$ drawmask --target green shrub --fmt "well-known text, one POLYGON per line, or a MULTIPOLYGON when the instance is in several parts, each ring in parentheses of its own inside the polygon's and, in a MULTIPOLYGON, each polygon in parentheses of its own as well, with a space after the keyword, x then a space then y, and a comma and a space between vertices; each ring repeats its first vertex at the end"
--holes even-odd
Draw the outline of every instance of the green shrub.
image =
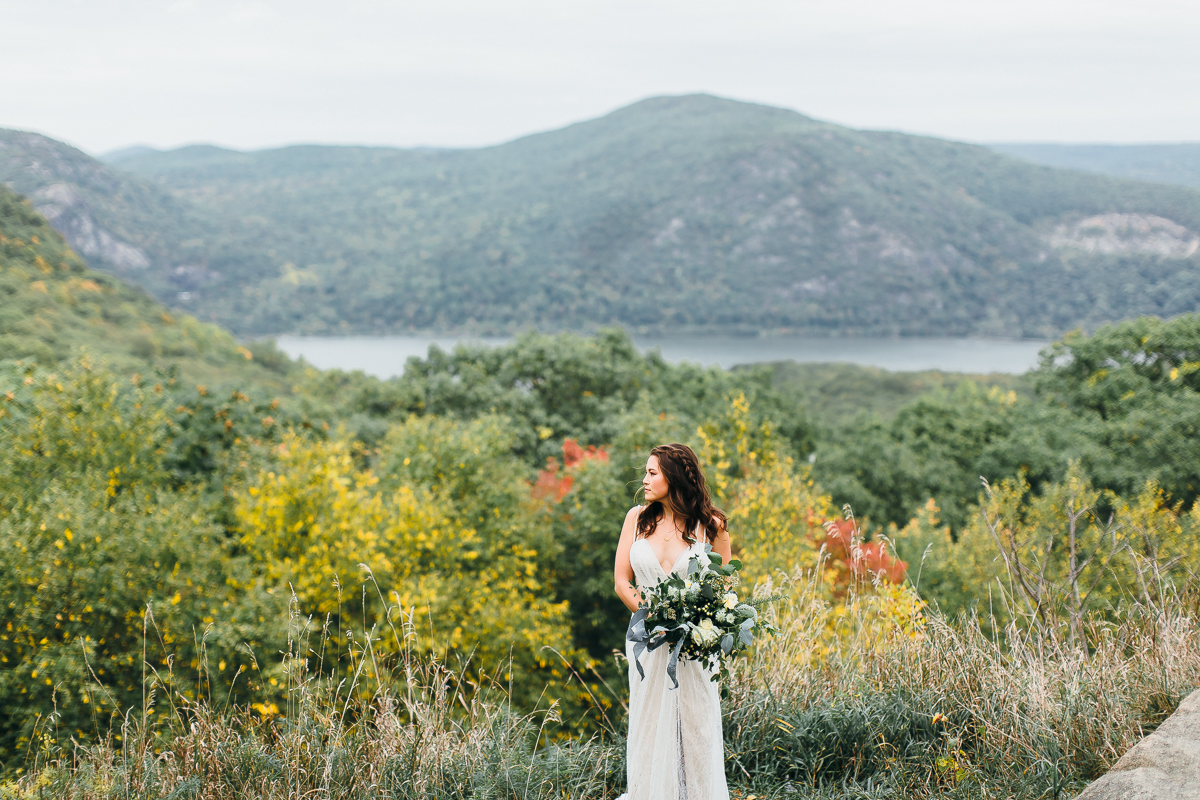
POLYGON ((0 463, 0 688, 0 761, 18 766, 37 738, 88 741, 104 738, 113 722, 132 710, 158 720, 199 700, 244 702, 271 689, 256 672, 256 652, 276 649, 283 602, 258 587, 249 564, 219 523, 221 496, 175 482, 167 459, 172 439, 164 389, 121 380, 84 362, 52 374, 13 366, 0 373, 0 394, 13 397, 0 406, 0 446, 7 455, 0 463))

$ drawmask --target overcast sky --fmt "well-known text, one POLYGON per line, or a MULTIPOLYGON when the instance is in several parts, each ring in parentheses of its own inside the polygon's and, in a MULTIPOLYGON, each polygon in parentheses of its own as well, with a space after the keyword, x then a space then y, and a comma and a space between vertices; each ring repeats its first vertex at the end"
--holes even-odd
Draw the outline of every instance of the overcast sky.
POLYGON ((199 141, 254 149, 298 142, 460 146, 492 144, 596 116, 650 95, 702 92, 782 106, 853 127, 893 129, 972 141, 1134 142, 1200 141, 1200 5, 1194 0, 667 0, 443 0, 414 2, 274 0, 0 0, 0 126, 40 131, 96 154, 139 142, 166 148, 199 141))

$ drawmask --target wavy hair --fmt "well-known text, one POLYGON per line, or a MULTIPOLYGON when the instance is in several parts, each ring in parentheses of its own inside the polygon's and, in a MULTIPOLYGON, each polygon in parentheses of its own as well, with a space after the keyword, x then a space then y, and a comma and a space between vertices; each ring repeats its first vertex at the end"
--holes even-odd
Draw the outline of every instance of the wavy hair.
MULTIPOLYGON (((690 545, 696 541, 695 532, 698 527, 704 527, 707 542, 714 543, 727 520, 727 516, 712 504, 704 475, 694 451, 686 445, 674 443, 656 446, 649 454, 658 458, 661 472, 667 483, 667 497, 677 519, 682 519, 684 526, 681 536, 690 545)), ((664 514, 663 502, 656 501, 645 506, 639 514, 637 522, 637 534, 639 538, 651 535, 664 514)))

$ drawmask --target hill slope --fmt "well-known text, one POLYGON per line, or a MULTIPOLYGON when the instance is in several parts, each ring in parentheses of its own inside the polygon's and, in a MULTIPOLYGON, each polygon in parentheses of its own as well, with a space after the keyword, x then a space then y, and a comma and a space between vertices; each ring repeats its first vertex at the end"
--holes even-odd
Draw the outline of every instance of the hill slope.
POLYGON ((1174 144, 1124 145, 1089 144, 1085 145, 1057 144, 994 144, 992 148, 1003 153, 1044 165, 1093 172, 1126 178, 1195 187, 1200 187, 1200 142, 1174 144))
POLYGON ((70 146, 38 134, 0 129, 0 183, 30 198, 35 207, 91 266, 120 275, 147 289, 164 301, 174 301, 191 265, 201 260, 197 250, 213 226, 193 203, 178 200, 149 183, 112 168, 70 146))
POLYGON ((167 277, 151 289, 203 317, 242 332, 458 330, 502 333, 525 327, 590 329, 615 322, 637 331, 794 331, 849 334, 1053 335, 1069 328, 1144 313, 1173 314, 1200 308, 1200 192, 1035 166, 981 147, 897 134, 848 130, 784 110, 701 96, 650 99, 592 121, 485 149, 445 151, 352 147, 292 147, 246 154, 206 146, 128 155, 116 164, 187 210, 188 226, 208 228, 145 273, 167 277))
POLYGON ((250 350, 239 345, 229 333, 185 315, 174 316, 145 293, 106 273, 90 270, 54 229, 21 198, 0 185, 0 362, 11 359, 32 359, 47 367, 85 351, 105 359, 118 371, 149 373, 156 366, 176 365, 183 379, 212 386, 232 382, 260 387, 267 391, 287 391, 289 362, 274 355, 268 345, 257 346, 270 363, 255 361, 250 350))

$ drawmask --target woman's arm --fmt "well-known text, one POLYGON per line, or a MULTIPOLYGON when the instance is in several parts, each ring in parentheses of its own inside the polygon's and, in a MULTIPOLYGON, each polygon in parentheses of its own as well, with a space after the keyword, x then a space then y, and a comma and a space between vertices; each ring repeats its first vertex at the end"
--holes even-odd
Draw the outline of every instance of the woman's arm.
POLYGON ((628 512, 623 524, 614 565, 614 588, 617 595, 631 612, 636 611, 642 599, 639 591, 631 585, 636 579, 630 561, 630 549, 636 535, 636 525, 640 506, 636 506, 628 512))
POLYGON ((731 547, 731 539, 723 521, 716 520, 718 527, 718 534, 716 540, 712 543, 713 551, 721 556, 723 564, 728 564, 732 558, 731 547))

